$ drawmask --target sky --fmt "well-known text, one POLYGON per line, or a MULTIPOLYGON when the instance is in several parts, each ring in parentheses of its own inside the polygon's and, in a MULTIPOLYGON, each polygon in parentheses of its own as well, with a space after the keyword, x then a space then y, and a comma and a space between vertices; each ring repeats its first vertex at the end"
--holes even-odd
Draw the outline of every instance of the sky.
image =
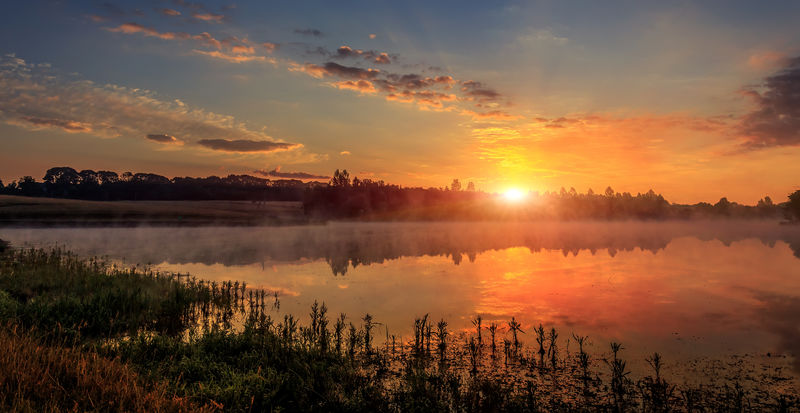
POLYGON ((561 187, 602 192, 608 185, 618 192, 658 192, 674 203, 715 202, 721 197, 751 205, 766 195, 779 203, 800 184, 800 2, 468 1, 217 1, 157 0, 134 2, 114 1, 7 1, 0 5, 0 178, 5 184, 28 174, 40 180, 49 167, 158 173, 169 177, 246 174, 275 178, 325 179, 336 169, 346 169, 354 176, 409 186, 447 187, 454 178, 486 191, 524 190, 557 192, 561 187))

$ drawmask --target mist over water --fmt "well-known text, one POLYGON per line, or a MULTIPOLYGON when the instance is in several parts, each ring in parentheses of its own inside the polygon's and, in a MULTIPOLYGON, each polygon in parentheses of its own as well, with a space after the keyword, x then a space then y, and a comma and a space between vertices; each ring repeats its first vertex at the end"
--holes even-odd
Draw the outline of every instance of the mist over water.
MULTIPOLYGON (((333 314, 341 312, 356 320, 369 312, 382 324, 380 332, 409 337, 414 317, 429 313, 433 319, 445 318, 454 329, 472 329, 470 318, 481 314, 486 322, 506 322, 513 316, 523 323, 524 330, 540 323, 570 332, 589 336, 596 347, 604 350, 610 340, 621 341, 637 355, 660 351, 667 359, 682 360, 738 354, 800 355, 800 228, 763 221, 683 221, 671 222, 466 223, 335 223, 326 225, 287 227, 141 228, 92 228, 0 229, 0 237, 16 246, 63 246, 86 257, 99 255, 133 264, 146 264, 211 280, 240 280, 281 293, 281 311, 304 316, 313 300, 325 301, 333 314)), ((533 342, 533 337, 524 334, 523 341, 533 342)))

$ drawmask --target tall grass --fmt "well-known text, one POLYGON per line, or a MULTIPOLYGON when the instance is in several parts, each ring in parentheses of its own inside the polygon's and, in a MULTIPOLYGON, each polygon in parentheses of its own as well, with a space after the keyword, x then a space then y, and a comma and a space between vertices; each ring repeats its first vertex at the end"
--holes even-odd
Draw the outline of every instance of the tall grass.
POLYGON ((189 397, 179 396, 164 383, 142 379, 130 366, 113 359, 103 357, 93 352, 84 352, 71 348, 44 344, 30 333, 7 326, 0 330, 0 410, 15 412, 108 411, 143 412, 209 412, 218 410, 213 402, 206 405, 191 401, 189 397))

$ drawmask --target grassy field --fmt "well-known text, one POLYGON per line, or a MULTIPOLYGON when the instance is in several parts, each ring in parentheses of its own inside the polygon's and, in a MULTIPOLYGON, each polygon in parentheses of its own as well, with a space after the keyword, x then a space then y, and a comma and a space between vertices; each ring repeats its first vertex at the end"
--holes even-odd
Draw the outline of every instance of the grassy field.
POLYGON ((313 303, 305 325, 292 315, 278 316, 280 305, 277 295, 236 282, 208 282, 185 275, 162 274, 143 268, 119 268, 97 259, 82 259, 62 250, 11 250, 0 254, 0 411, 322 411, 391 412, 602 411, 798 411, 798 397, 792 379, 757 370, 730 378, 716 377, 712 384, 702 385, 669 382, 661 372, 669 362, 656 353, 646 359, 653 371, 643 377, 633 377, 627 367, 624 346, 613 342, 601 352, 590 351, 586 336, 559 337, 557 330, 540 326, 524 332, 531 345, 522 344, 523 333, 513 317, 508 323, 486 325, 476 316, 474 333, 450 331, 445 320, 433 321, 426 316, 415 319, 413 338, 379 337, 379 322, 368 315, 352 317, 328 314, 325 304, 313 303))
POLYGON ((281 225, 306 223, 301 202, 267 202, 255 203, 248 201, 118 201, 110 202, 41 198, 0 195, 0 226, 22 226, 93 225, 215 225, 281 225))

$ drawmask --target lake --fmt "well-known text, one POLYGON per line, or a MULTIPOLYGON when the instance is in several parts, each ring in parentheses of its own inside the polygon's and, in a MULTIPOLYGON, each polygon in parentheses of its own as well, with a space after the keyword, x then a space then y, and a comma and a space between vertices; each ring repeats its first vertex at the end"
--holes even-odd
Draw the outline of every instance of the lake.
POLYGON ((368 312, 381 324, 379 336, 390 334, 409 339, 415 317, 429 314, 435 320, 446 319, 453 330, 474 331, 470 318, 481 314, 485 325, 493 321, 505 323, 513 317, 523 324, 522 342, 534 344, 531 325, 555 326, 565 340, 572 334, 588 335, 596 352, 606 351, 610 340, 623 342, 630 358, 641 361, 645 355, 658 350, 669 361, 685 363, 747 355, 796 377, 800 366, 793 358, 800 350, 800 227, 761 221, 682 221, 678 222, 459 223, 333 223, 313 226, 253 227, 28 228, 0 228, 0 237, 16 245, 63 246, 83 256, 104 256, 129 264, 148 264, 162 270, 186 273, 208 280, 236 280, 280 292, 280 312, 304 316, 314 300, 324 301, 332 314, 344 313, 356 321, 368 312))

